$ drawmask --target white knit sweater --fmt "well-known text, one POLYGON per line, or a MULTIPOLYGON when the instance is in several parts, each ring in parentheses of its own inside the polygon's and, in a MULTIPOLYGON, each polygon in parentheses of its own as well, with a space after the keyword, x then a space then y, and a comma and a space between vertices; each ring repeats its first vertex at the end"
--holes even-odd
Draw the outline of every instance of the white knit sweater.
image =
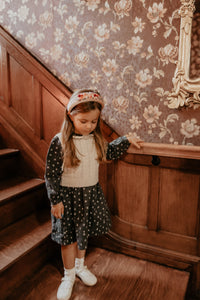
POLYGON ((61 179, 60 186, 75 187, 86 187, 96 185, 99 179, 99 163, 97 159, 97 152, 96 150, 94 137, 92 134, 85 136, 74 136, 73 139, 76 149, 76 155, 81 161, 78 167, 72 168, 64 168, 61 179))

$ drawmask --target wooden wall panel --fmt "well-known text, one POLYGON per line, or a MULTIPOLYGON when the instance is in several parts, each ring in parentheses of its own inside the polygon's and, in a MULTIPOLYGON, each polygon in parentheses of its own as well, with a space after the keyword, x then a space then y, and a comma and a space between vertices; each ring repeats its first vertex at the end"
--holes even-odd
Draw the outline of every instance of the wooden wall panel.
POLYGON ((158 216, 159 202, 159 198, 160 178, 160 168, 152 166, 150 167, 149 168, 150 179, 149 182, 149 189, 148 208, 148 229, 152 231, 158 231, 158 216))
MULTIPOLYGON (((191 159, 191 153, 188 153, 184 147, 182 157, 178 158, 176 149, 170 153, 164 151, 164 146, 159 148, 157 147, 154 154, 162 152, 165 156, 157 156, 156 160, 148 154, 134 155, 139 150, 133 150, 132 154, 128 154, 124 156, 118 161, 110 165, 108 163, 106 172, 102 178, 104 184, 104 188, 107 183, 107 199, 111 209, 112 219, 112 227, 107 239, 101 240, 100 245, 116 251, 121 251, 127 254, 159 262, 186 270, 192 270, 191 282, 195 291, 200 291, 200 243, 199 239, 200 221, 200 197, 199 193, 200 189, 200 153, 194 152, 196 159, 191 159)), ((141 152, 146 151, 145 144, 141 152)))
POLYGON ((33 75, 31 74, 24 68, 12 57, 10 57, 10 84, 11 102, 10 104, 14 110, 21 118, 24 121, 29 125, 32 130, 34 130, 34 125, 35 107, 34 94, 33 75))
POLYGON ((4 103, 8 102, 8 59, 6 50, 4 46, 2 45, 0 45, 0 80, 0 98, 4 103))
POLYGON ((3 60, 4 62, 3 58, 2 47, 0 44, 0 100, 3 101, 3 79, 2 77, 3 73, 3 69, 2 71, 3 67, 3 60))
POLYGON ((48 90, 43 87, 42 88, 42 121, 43 119, 42 125, 43 139, 49 144, 53 136, 60 131, 61 126, 63 121, 65 108, 64 107, 48 90))
POLYGON ((166 231, 183 235, 188 236, 196 236, 197 234, 198 209, 199 195, 199 175, 190 173, 182 172, 178 170, 162 169, 160 177, 160 205, 159 226, 160 230, 166 231))
POLYGON ((115 176, 115 190, 116 194, 115 201, 115 213, 123 220, 130 223, 146 226, 147 225, 148 201, 148 192, 149 172, 147 167, 137 166, 129 164, 119 161, 116 167, 115 176))
POLYGON ((107 171, 107 164, 100 164, 99 169, 99 181, 100 183, 105 196, 107 199, 107 184, 108 180, 107 171))

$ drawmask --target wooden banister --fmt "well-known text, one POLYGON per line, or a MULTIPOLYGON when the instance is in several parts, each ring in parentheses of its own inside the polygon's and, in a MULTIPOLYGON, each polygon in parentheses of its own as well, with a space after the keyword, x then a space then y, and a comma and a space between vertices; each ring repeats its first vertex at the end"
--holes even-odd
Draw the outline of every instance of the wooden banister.
POLYGON ((128 151, 128 153, 137 154, 157 155, 160 156, 173 157, 182 158, 195 159, 200 160, 200 146, 193 146, 179 145, 175 145, 156 143, 148 143, 144 142, 141 149, 137 149, 137 148, 131 146, 128 151))

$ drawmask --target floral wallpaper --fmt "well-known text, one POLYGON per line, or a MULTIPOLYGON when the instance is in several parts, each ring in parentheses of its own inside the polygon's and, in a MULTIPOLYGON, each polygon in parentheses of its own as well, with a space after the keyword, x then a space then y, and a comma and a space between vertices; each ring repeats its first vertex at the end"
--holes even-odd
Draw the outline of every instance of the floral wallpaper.
POLYGON ((180 0, 122 0, 118 1, 84 0, 0 0, 0 24, 9 32, 35 56, 59 79, 73 90, 84 87, 96 88, 103 96, 106 103, 103 113, 103 119, 121 135, 131 132, 145 141, 172 144, 200 145, 200 110, 187 109, 175 110, 169 109, 167 105, 167 96, 172 89, 172 78, 175 70, 178 53, 180 18, 178 12, 181 5, 180 0))

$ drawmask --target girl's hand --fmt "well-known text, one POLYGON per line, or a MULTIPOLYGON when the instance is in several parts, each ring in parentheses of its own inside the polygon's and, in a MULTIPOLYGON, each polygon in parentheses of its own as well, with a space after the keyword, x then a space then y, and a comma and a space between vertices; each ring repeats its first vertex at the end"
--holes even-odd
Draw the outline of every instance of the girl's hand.
POLYGON ((140 149, 142 147, 143 141, 134 137, 132 134, 130 134, 126 135, 126 136, 130 143, 136 147, 136 148, 140 149))
POLYGON ((62 202, 59 203, 55 205, 52 205, 51 208, 51 212, 53 216, 57 218, 62 219, 62 218, 64 214, 64 206, 62 202))

